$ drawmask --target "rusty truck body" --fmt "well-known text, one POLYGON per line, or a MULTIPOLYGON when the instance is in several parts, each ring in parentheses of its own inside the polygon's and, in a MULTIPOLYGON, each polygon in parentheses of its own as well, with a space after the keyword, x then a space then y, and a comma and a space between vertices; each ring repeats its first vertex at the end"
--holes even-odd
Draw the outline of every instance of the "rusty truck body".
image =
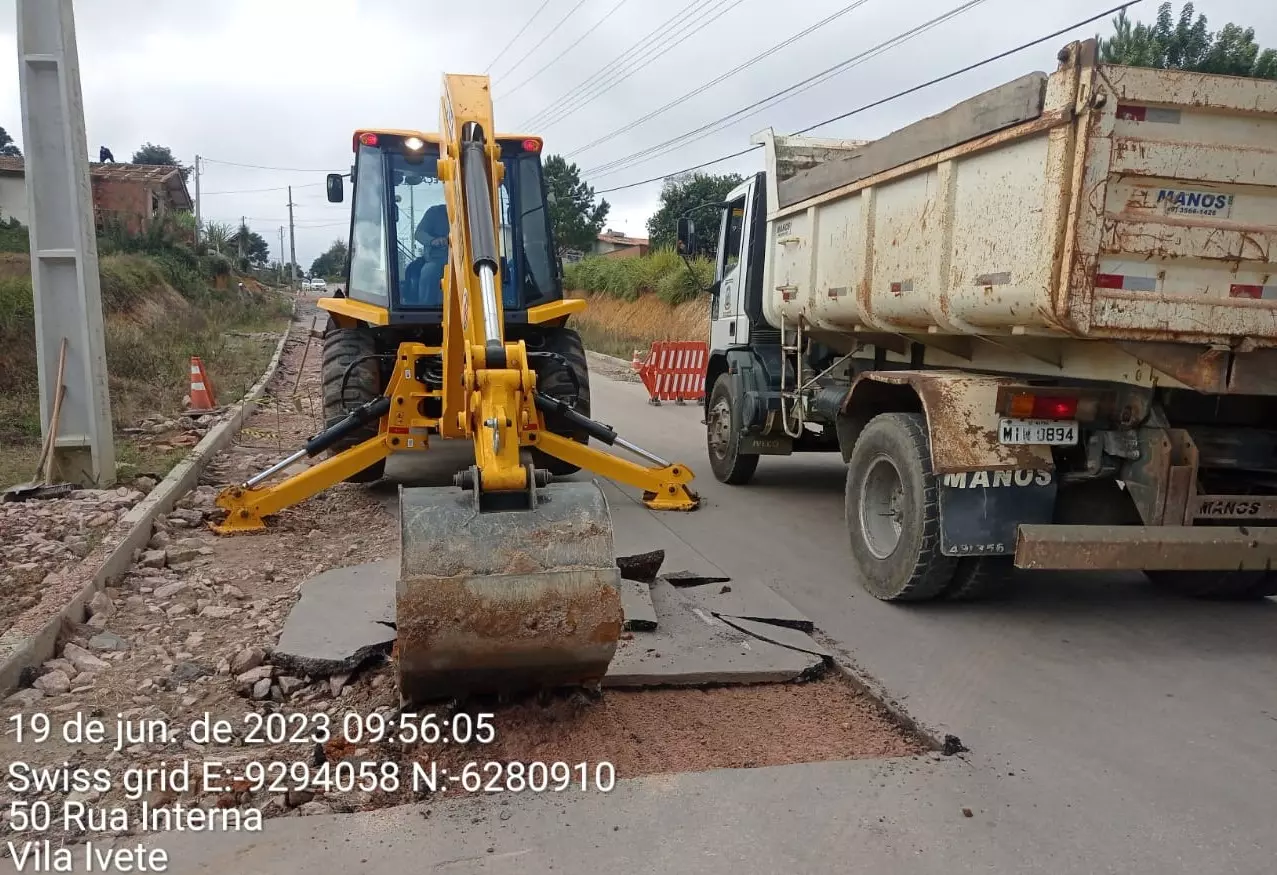
MULTIPOLYGON (((1055 73, 1027 75, 872 142, 758 135, 767 167, 731 192, 721 210, 705 415, 710 465, 721 482, 748 483, 761 456, 807 451, 840 452, 847 463, 846 512, 854 574, 873 595, 886 600, 976 597, 1006 584, 1015 569, 1131 569, 1185 595, 1252 599, 1277 594, 1277 320, 1277 82, 1097 63, 1094 40, 1066 45, 1055 73)), ((683 219, 679 243, 693 246, 691 219, 683 219)))

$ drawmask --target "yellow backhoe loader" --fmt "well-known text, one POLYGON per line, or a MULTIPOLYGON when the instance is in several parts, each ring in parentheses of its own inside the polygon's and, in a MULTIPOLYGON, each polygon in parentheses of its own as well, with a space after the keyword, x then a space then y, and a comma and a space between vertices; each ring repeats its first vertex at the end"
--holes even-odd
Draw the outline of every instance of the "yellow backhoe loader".
MULTIPOLYGON (((355 133, 349 265, 345 291, 318 303, 330 316, 324 355, 326 429, 291 456, 217 497, 226 517, 216 528, 222 535, 262 530, 266 518, 343 480, 379 480, 389 454, 426 451, 434 438, 472 441, 475 465, 457 473, 454 487, 400 488, 401 562, 396 605, 400 691, 410 703, 473 694, 597 684, 613 657, 623 622, 610 512, 596 482, 551 482, 581 468, 642 490, 644 502, 653 509, 692 510, 698 506, 690 470, 649 453, 589 417, 588 371, 579 336, 564 325, 586 302, 564 298, 541 168, 540 138, 494 134, 488 76, 448 75, 443 78, 439 134, 399 130, 360 130, 355 133), (297 462, 324 454, 328 457, 285 479, 267 482, 297 462), (642 458, 641 465, 589 446, 590 438, 642 458)), ((344 200, 343 175, 328 175, 329 201, 344 200)))

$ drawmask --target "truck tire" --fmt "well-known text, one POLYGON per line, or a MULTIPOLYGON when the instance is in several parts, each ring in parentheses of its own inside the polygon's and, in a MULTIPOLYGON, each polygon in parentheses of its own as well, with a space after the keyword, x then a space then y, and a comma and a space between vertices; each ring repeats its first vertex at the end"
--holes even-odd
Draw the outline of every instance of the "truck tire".
POLYGON ((1015 580, 1014 556, 994 555, 992 556, 962 557, 957 560, 954 577, 943 593, 944 598, 953 601, 975 601, 995 598, 1005 593, 1015 580))
POLYGON ((1230 572, 1161 570, 1157 571, 1145 571, 1146 575, 1155 586, 1173 594, 1190 598, 1240 601, 1261 599, 1277 595, 1277 573, 1269 571, 1234 571, 1230 572))
POLYGON ((917 413, 886 413, 874 417, 857 438, 848 464, 845 495, 845 508, 852 558, 865 591, 884 601, 924 601, 941 595, 954 578, 958 559, 942 554, 940 544, 940 515, 937 480, 931 469, 929 441, 925 418, 917 413))
POLYGON ((739 449, 743 434, 739 402, 732 391, 730 376, 724 373, 716 381, 712 389, 706 418, 707 450, 712 471, 719 481, 731 485, 742 485, 749 482, 756 470, 760 457, 756 454, 743 454, 739 449))
MULTIPOLYGON (((378 359, 361 357, 377 355, 376 337, 372 330, 362 327, 346 329, 337 327, 330 319, 323 341, 322 374, 322 389, 325 425, 329 427, 344 418, 349 411, 383 394, 384 388, 378 359), (344 398, 342 391, 343 378, 350 363, 362 358, 351 369, 345 380, 344 398)), ((329 458, 378 434, 378 427, 376 423, 371 423, 335 444, 328 452, 329 458)), ((384 477, 385 459, 346 479, 348 482, 363 483, 374 482, 384 477)))
MULTIPOLYGON (((584 347, 579 334, 570 328, 551 327, 542 331, 541 342, 534 351, 553 352, 562 357, 566 365, 552 359, 536 359, 537 392, 566 402, 574 406, 576 411, 587 417, 591 415, 591 402, 588 367, 584 347)), ((578 466, 566 462, 534 448, 532 452, 534 466, 548 470, 555 476, 567 476, 580 470, 578 466)), ((553 434, 571 438, 581 444, 588 444, 589 433, 576 430, 568 423, 557 417, 547 417, 546 425, 553 434)))

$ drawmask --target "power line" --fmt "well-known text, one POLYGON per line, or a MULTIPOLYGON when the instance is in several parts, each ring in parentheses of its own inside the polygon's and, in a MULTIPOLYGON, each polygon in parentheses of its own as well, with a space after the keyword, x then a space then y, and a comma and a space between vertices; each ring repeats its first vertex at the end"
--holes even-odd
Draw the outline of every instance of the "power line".
POLYGON ((889 50, 942 23, 984 3, 989 0, 964 0, 966 1, 921 24, 900 33, 854 56, 755 102, 685 133, 648 148, 583 171, 583 174, 603 176, 646 162, 672 149, 703 138, 725 126, 761 112, 772 104, 782 102, 877 55, 889 50))
POLYGON ((484 70, 484 74, 487 75, 491 69, 527 29, 546 7, 551 0, 544 0, 541 4, 523 26, 497 54, 484 70))
MULTIPOLYGON (((798 130, 791 135, 801 134, 865 111, 984 66, 1033 47, 1137 4, 1142 0, 1129 0, 1127 2, 1072 24, 1036 39, 909 88, 798 130)), ((742 156, 761 148, 761 144, 753 146, 685 168, 639 181, 605 189, 595 190, 595 194, 605 194, 637 187, 694 171, 742 156)))
POLYGON ((570 9, 546 34, 542 39, 533 45, 531 49, 522 56, 502 76, 507 77, 548 40, 587 0, 578 0, 577 4, 570 9))
MULTIPOLYGON (((280 186, 276 187, 239 190, 232 190, 212 192, 204 192, 203 196, 238 194, 254 193, 282 191, 288 188, 288 186, 280 186)), ((294 188, 317 186, 325 184, 318 182, 295 185, 294 188)))
POLYGON ((501 96, 508 97, 524 87, 559 60, 570 51, 578 46, 584 39, 605 22, 629 0, 619 0, 616 4, 597 22, 566 47, 560 53, 530 76, 523 79, 515 88, 501 96))
POLYGON ((201 156, 201 160, 206 162, 251 169, 286 172, 323 173, 340 171, 334 171, 330 168, 319 169, 309 168, 283 167, 267 166, 227 161, 201 156))
POLYGON ((568 153, 568 157, 573 157, 636 127, 720 83, 832 22, 858 8, 869 0, 855 0, 848 5, 783 41, 776 44, 727 72, 636 120, 568 153))
POLYGON ((691 8, 675 13, 651 31, 619 56, 580 82, 567 92, 554 100, 541 110, 524 120, 519 126, 526 130, 543 118, 561 109, 596 85, 598 81, 605 78, 613 71, 630 62, 654 37, 659 38, 674 24, 680 21, 688 15, 697 13, 715 0, 694 0, 691 8))
POLYGON ((745 155, 762 147, 755 145, 742 150, 670 173, 636 182, 594 191, 595 194, 605 194, 637 187, 694 171, 745 155))
POLYGON ((676 41, 665 43, 660 50, 643 58, 642 62, 619 75, 608 79, 601 88, 597 88, 574 105, 541 122, 542 129, 557 124, 580 110, 633 75, 688 39, 740 4, 744 0, 722 0, 719 6, 712 10, 700 20, 696 26, 683 32, 676 41))

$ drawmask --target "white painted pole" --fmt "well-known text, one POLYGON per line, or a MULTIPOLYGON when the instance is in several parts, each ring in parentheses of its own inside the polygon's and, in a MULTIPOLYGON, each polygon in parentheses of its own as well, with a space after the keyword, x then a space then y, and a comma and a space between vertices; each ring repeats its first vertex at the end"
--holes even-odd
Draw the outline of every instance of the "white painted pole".
POLYGON ((30 226, 31 265, 35 308, 41 416, 46 432, 55 397, 58 354, 64 337, 67 341, 65 393, 53 447, 54 478, 87 486, 105 486, 115 482, 116 464, 110 410, 95 223, 72 0, 17 0, 17 38, 26 188, 30 226))

